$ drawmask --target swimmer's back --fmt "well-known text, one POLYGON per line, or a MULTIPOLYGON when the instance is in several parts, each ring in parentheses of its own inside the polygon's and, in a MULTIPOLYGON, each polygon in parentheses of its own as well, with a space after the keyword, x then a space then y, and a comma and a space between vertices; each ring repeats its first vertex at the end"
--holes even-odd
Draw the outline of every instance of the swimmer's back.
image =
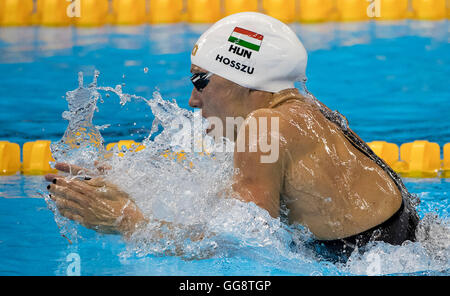
POLYGON ((280 112, 289 124, 282 133, 289 143, 288 150, 284 159, 285 169, 284 185, 282 194, 285 202, 289 209, 289 219, 291 223, 296 222, 306 225, 318 239, 329 240, 344 238, 363 232, 384 222, 396 213, 402 204, 402 195, 395 183, 384 170, 349 142, 339 127, 324 117, 318 107, 307 100, 297 98, 287 99, 272 108, 280 112))

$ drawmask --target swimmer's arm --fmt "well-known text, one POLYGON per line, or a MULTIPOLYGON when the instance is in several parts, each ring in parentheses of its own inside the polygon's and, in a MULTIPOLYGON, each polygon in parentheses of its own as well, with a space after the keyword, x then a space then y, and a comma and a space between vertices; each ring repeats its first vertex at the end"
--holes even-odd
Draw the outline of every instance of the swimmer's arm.
POLYGON ((233 189, 238 195, 238 198, 246 202, 253 202, 260 207, 268 211, 271 216, 275 218, 279 216, 280 206, 280 194, 282 189, 283 179, 283 145, 280 140, 278 156, 274 162, 268 163, 263 163, 260 157, 270 153, 262 153, 259 144, 256 152, 250 152, 249 137, 250 131, 249 127, 251 118, 259 119, 260 118, 267 118, 268 126, 267 132, 268 138, 280 136, 279 134, 271 132, 271 119, 274 115, 278 117, 279 113, 269 109, 261 109, 254 112, 247 118, 239 132, 240 134, 245 131, 246 139, 244 152, 235 151, 234 156, 234 163, 235 171, 233 189))
MULTIPOLYGON (((176 229, 187 228, 185 233, 187 237, 182 237, 175 241, 182 241, 188 238, 192 241, 200 240, 204 238, 205 234, 198 229, 198 227, 180 225, 173 223, 152 218, 152 220, 145 216, 130 196, 116 185, 106 181, 100 177, 85 177, 88 176, 95 176, 98 172, 93 172, 77 166, 64 163, 57 163, 55 168, 62 172, 80 177, 65 177, 60 175, 50 174, 46 175, 45 179, 52 183, 47 187, 50 193, 49 198, 53 200, 60 214, 65 217, 78 223, 87 228, 106 234, 119 234, 127 238, 137 231, 142 230, 146 231, 150 225, 150 230, 155 238, 171 238, 172 234, 176 229), (162 231, 163 228, 168 231, 162 231)), ((97 169, 101 172, 108 169, 106 166, 97 166, 97 169)))
POLYGON ((106 181, 101 177, 81 177, 85 175, 93 176, 95 173, 89 172, 85 169, 80 167, 63 163, 57 163, 55 168, 63 172, 80 177, 78 178, 49 174, 45 176, 46 180, 52 183, 47 187, 50 193, 49 197, 53 200, 60 214, 69 219, 77 222, 86 227, 102 233, 111 234, 119 234, 128 237, 139 228, 148 223, 142 212, 131 197, 114 184, 106 181))

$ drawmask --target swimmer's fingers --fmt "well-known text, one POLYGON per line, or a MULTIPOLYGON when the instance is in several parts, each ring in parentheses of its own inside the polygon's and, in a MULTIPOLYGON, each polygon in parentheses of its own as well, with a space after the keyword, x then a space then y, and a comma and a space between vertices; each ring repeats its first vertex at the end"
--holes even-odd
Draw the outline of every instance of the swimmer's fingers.
POLYGON ((100 199, 98 200, 104 199, 113 201, 123 199, 130 199, 127 193, 123 192, 119 187, 114 184, 107 182, 102 178, 95 178, 88 180, 82 180, 65 178, 56 176, 52 181, 52 184, 47 187, 51 193, 52 190, 58 190, 63 194, 69 194, 74 195, 70 192, 74 192, 80 194, 77 196, 83 196, 85 200, 93 200, 100 199))
POLYGON ((54 184, 71 188, 76 191, 83 194, 87 192, 96 190, 100 187, 107 187, 113 189, 117 188, 115 185, 105 181, 103 178, 88 178, 84 180, 74 179, 60 176, 51 174, 46 176, 46 180, 54 184))
POLYGON ((54 174, 48 174, 46 175, 45 176, 45 180, 48 182, 52 182, 50 183, 61 185, 65 185, 69 182, 73 180, 66 177, 54 174))
MULTIPOLYGON (((68 194, 62 195, 52 193, 49 196, 55 203, 59 213, 64 217, 79 223, 83 226, 90 229, 104 233, 109 234, 119 234, 120 232, 114 222, 117 221, 117 217, 108 218, 108 214, 98 208, 94 211, 95 213, 93 215, 92 209, 88 207, 84 207, 77 202, 71 199, 67 198, 68 194)), ((58 193, 58 187, 56 190, 51 190, 58 193)))
POLYGON ((72 201, 57 195, 51 194, 49 196, 55 203, 61 216, 62 216, 70 220, 77 222, 83 226, 89 228, 87 224, 86 225, 85 220, 83 216, 83 209, 76 203, 72 201))
POLYGON ((83 175, 94 176, 98 174, 94 172, 85 168, 76 165, 65 163, 56 163, 55 166, 56 169, 63 172, 68 173, 72 175, 83 175))
MULTIPOLYGON (((88 180, 92 179, 92 178, 100 175, 104 175, 106 171, 113 169, 109 164, 103 162, 95 161, 94 164, 96 167, 96 172, 76 165, 65 163, 56 163, 55 168, 60 171, 67 173, 73 176, 83 177, 83 179, 88 180)), ((56 178, 61 176, 53 174, 48 174, 44 177, 48 182, 52 182, 56 178)), ((105 185, 100 185, 103 186, 105 185)))
POLYGON ((111 200, 115 200, 123 198, 130 199, 131 199, 130 196, 116 185, 112 183, 106 181, 102 178, 92 178, 94 179, 82 181, 85 183, 95 188, 96 195, 111 200))
POLYGON ((77 192, 67 187, 61 186, 55 184, 51 184, 47 188, 51 194, 52 195, 60 197, 71 201, 76 203, 81 207, 79 208, 85 210, 83 209, 89 208, 90 204, 90 198, 87 196, 77 192))
POLYGON ((82 226, 90 229, 94 229, 94 226, 91 225, 87 223, 86 222, 85 218, 84 218, 80 215, 73 212, 69 210, 64 209, 60 209, 59 211, 60 215, 72 221, 77 222, 82 226))
POLYGON ((112 166, 103 162, 95 161, 94 164, 100 174, 104 174, 107 170, 108 171, 112 169, 112 166))
MULTIPOLYGON (((95 197, 96 193, 96 188, 93 187, 83 181, 81 181, 77 179, 73 179, 58 177, 57 177, 52 180, 52 183, 61 187, 64 187, 74 191, 82 195, 85 195, 91 197, 95 197)), ((50 185, 50 189, 52 186, 54 185, 50 185)))
POLYGON ((84 227, 89 228, 87 229, 99 230, 98 227, 87 222, 87 220, 82 216, 70 210, 62 208, 63 209, 59 209, 59 213, 64 217, 75 222, 77 222, 84 227))
POLYGON ((83 217, 83 212, 76 209, 76 204, 72 203, 68 201, 63 198, 51 195, 50 198, 55 201, 57 205, 59 213, 64 217, 70 220, 77 222, 81 225, 85 227, 102 233, 109 234, 120 234, 115 225, 109 225, 108 223, 104 223, 97 221, 94 222, 90 221, 89 215, 83 217))
POLYGON ((93 187, 113 187, 112 184, 106 181, 102 178, 91 178, 93 179, 85 180, 84 182, 89 185, 93 187))
POLYGON ((52 181, 57 178, 61 178, 63 177, 55 174, 48 174, 46 175, 45 176, 45 180, 48 182, 54 182, 52 181))
POLYGON ((60 212, 62 211, 69 212, 76 215, 81 216, 83 211, 83 210, 80 205, 76 203, 71 200, 69 200, 58 195, 50 194, 49 197, 55 202, 56 206, 60 212))
POLYGON ((86 227, 84 221, 83 217, 70 211, 64 209, 60 209, 62 210, 59 210, 60 214, 64 217, 69 219, 70 220, 80 223, 81 225, 86 227))

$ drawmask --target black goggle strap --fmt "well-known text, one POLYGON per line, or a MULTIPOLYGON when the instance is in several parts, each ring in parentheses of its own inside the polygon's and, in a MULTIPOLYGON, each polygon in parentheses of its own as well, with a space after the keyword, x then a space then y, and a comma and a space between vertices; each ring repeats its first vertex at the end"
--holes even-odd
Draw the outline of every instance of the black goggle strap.
POLYGON ((207 73, 196 73, 192 75, 191 80, 195 88, 200 92, 207 86, 210 80, 209 79, 213 74, 209 72, 207 73))

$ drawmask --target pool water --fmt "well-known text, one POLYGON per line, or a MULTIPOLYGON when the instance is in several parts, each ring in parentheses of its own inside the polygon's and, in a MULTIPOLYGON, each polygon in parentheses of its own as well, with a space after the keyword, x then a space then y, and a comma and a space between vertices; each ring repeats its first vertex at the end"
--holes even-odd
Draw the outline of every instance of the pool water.
MULTIPOLYGON (((246 240, 248 233, 229 238, 228 234, 215 241, 221 251, 206 257, 162 255, 160 251, 142 245, 125 243, 120 237, 101 235, 76 225, 61 223, 48 207, 43 197, 46 185, 42 177, 16 176, 0 177, 0 275, 67 275, 71 265, 73 253, 79 255, 81 275, 311 275, 370 274, 374 257, 381 259, 379 274, 450 274, 449 179, 405 179, 405 186, 420 197, 419 213, 427 222, 429 237, 422 242, 396 247, 380 243, 375 245, 364 255, 355 254, 347 264, 334 264, 317 258, 302 250, 293 251, 288 248, 288 231, 271 221, 265 241, 246 240), (73 229, 66 233, 61 225, 73 229)), ((179 106, 189 110, 188 101, 192 87, 189 80, 190 52, 195 41, 207 26, 172 25, 168 26, 108 27, 96 29, 52 28, 0 28, 0 139, 20 144, 39 139, 59 141, 68 125, 61 115, 67 108, 65 93, 78 87, 77 74, 82 71, 89 82, 95 70, 100 70, 98 85, 103 86, 122 85, 123 91, 150 99, 157 90, 164 99, 175 99, 179 106)), ((308 88, 318 99, 347 117, 352 128, 366 141, 383 140, 398 144, 423 139, 438 143, 441 147, 450 141, 450 85, 448 21, 434 22, 401 21, 396 22, 302 25, 292 25, 309 51, 308 88)), ((141 141, 149 135, 154 117, 145 101, 137 99, 122 106, 116 96, 112 95, 99 102, 94 118, 94 125, 110 125, 100 132, 107 143, 125 139, 141 141)), ((266 220, 265 215, 250 208, 244 210, 266 220)), ((309 235, 301 232, 299 236, 306 239, 309 235)))

